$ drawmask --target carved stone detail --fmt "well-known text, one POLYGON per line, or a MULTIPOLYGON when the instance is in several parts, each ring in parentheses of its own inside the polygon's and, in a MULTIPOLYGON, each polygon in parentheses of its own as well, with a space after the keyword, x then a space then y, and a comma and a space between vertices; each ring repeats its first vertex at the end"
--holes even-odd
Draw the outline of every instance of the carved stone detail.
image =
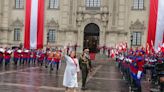
POLYGON ((77 17, 76 22, 77 20, 77 25, 80 26, 82 22, 86 20, 86 19, 90 19, 92 21, 93 19, 93 22, 95 18, 101 21, 102 22, 104 27, 106 27, 108 23, 108 19, 109 15, 108 8, 109 7, 105 6, 100 7, 100 10, 85 10, 85 7, 83 6, 79 6, 77 12, 77 17), (85 15, 89 15, 90 17, 91 18, 86 18, 85 20, 85 15), (94 16, 99 15, 100 15, 100 18, 97 18, 94 16))
POLYGON ((131 24, 130 29, 133 30, 144 30, 145 28, 144 21, 142 22, 141 23, 139 19, 137 19, 133 24, 133 21, 131 21, 131 24))
POLYGON ((46 26, 48 27, 52 27, 57 28, 59 27, 59 24, 52 18, 47 24, 46 26))
POLYGON ((14 27, 23 27, 24 25, 22 21, 21 20, 17 18, 16 20, 12 22, 11 26, 14 27))

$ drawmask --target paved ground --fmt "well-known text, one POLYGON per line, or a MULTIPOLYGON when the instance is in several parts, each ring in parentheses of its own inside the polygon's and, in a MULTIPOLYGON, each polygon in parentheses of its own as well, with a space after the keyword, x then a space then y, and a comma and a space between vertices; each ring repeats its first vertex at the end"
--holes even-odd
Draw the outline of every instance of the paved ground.
MULTIPOLYGON (((63 75, 65 66, 64 62, 61 66, 60 70, 57 74, 54 69, 54 71, 50 73, 47 69, 43 67, 33 66, 23 66, 15 67, 12 65, 6 69, 2 67, 0 69, 0 92, 64 92, 65 88, 62 85, 63 75)), ((96 60, 98 61, 94 61, 93 66, 94 66, 94 70, 89 76, 87 84, 88 90, 84 91, 87 92, 129 92, 128 87, 124 80, 122 80, 122 77, 120 73, 116 67, 115 66, 113 62, 110 62, 106 60, 96 60)), ((79 76, 79 85, 81 85, 81 79, 79 76)), ((79 90, 79 92, 83 92, 81 91, 79 90)))

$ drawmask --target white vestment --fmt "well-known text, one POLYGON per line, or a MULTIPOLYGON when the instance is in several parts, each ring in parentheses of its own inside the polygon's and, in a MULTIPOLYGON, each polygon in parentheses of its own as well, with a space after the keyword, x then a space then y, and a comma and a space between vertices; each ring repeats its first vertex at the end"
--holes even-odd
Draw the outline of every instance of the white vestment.
POLYGON ((66 68, 64 73, 63 84, 65 87, 74 88, 74 87, 78 87, 77 75, 78 74, 76 73, 80 71, 79 66, 79 64, 78 59, 75 58, 74 60, 70 57, 66 55, 65 54, 66 64, 66 68), (75 64, 74 62, 75 60, 75 64))

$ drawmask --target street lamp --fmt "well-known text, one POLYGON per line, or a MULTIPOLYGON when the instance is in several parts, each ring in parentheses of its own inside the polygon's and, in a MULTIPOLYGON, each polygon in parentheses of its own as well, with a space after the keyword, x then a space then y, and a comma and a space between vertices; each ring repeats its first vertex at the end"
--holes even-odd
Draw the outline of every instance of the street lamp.
POLYGON ((75 51, 76 53, 77 47, 77 42, 74 46, 75 51))
POLYGON ((131 47, 132 49, 133 38, 133 34, 131 32, 131 47))
POLYGON ((48 46, 49 38, 49 31, 47 34, 47 44, 48 46))

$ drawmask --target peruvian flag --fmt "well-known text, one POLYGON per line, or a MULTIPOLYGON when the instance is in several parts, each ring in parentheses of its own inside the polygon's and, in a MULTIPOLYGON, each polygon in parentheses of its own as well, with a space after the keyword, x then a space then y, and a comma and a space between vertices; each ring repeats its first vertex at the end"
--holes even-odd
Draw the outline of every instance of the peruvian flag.
POLYGON ((26 0, 26 6, 25 21, 25 33, 24 44, 24 48, 29 49, 34 49, 43 48, 43 36, 44 32, 43 34, 44 26, 44 0, 26 0))
POLYGON ((150 5, 149 20, 148 30, 147 43, 148 43, 150 47, 148 48, 153 48, 151 44, 152 44, 153 41, 153 43, 154 49, 157 50, 158 48, 158 44, 162 44, 164 41, 164 0, 150 0, 150 5))

